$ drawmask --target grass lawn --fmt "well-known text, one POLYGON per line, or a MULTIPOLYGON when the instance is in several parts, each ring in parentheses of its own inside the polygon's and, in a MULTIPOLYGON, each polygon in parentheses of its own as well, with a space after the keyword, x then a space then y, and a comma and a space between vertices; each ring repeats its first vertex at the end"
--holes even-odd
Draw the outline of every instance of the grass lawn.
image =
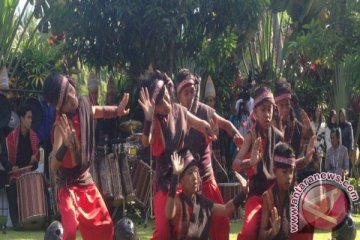
MULTIPOLYGON (((44 235, 44 231, 15 231, 11 229, 7 229, 7 234, 0 233, 0 239, 5 240, 9 239, 10 240, 39 240, 43 239, 44 235)), ((153 226, 153 220, 149 222, 147 227, 145 228, 143 224, 137 225, 138 235, 140 239, 148 239, 152 236, 153 226)), ((242 221, 237 222, 232 222, 231 227, 230 240, 236 240, 237 234, 241 229, 242 225, 242 221)), ((329 240, 332 235, 328 232, 320 231, 316 231, 315 237, 312 239, 317 240, 329 240)), ((353 215, 354 219, 356 223, 357 235, 356 239, 360 240, 360 215, 353 215)), ((76 239, 81 239, 80 233, 78 233, 78 238, 76 239)), ((135 222, 136 224, 136 219, 135 222)))

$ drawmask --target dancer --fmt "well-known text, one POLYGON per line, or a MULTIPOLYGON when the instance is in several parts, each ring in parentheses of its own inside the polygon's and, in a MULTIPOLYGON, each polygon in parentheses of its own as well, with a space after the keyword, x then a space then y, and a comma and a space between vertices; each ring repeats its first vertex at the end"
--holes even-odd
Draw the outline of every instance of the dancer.
POLYGON ((290 191, 294 184, 295 156, 294 152, 288 144, 284 143, 280 143, 275 146, 274 153, 274 172, 276 176, 276 181, 263 195, 263 204, 259 240, 269 240, 273 239, 280 240, 285 240, 289 238, 290 228, 290 217, 289 219, 290 211, 290 191))
POLYGON ((155 228, 153 238, 157 240, 166 240, 170 239, 170 228, 169 223, 165 215, 165 206, 172 173, 172 166, 170 157, 173 152, 184 147, 184 140, 189 128, 194 128, 205 135, 205 139, 209 142, 217 138, 213 133, 210 126, 207 122, 196 117, 179 104, 174 103, 171 97, 172 89, 172 80, 166 74, 156 71, 145 81, 140 93, 139 105, 143 108, 145 119, 143 130, 142 141, 144 146, 152 145, 152 153, 155 159, 156 165, 155 188, 156 191, 154 197, 155 228))
POLYGON ((240 192, 236 197, 225 204, 218 204, 205 197, 199 190, 201 182, 198 165, 189 150, 185 149, 179 152, 180 156, 175 152, 171 157, 173 169, 173 174, 166 204, 166 216, 171 222, 171 239, 175 239, 179 240, 186 239, 209 239, 209 231, 212 222, 210 221, 212 216, 228 216, 236 209, 237 209, 246 196, 244 192, 240 192), (182 192, 177 194, 176 193, 178 182, 181 184, 182 192))
POLYGON ((68 77, 64 76, 59 73, 54 71, 48 75, 45 80, 43 92, 45 99, 51 104, 56 107, 57 112, 57 116, 53 132, 54 141, 53 146, 53 150, 50 155, 50 160, 52 171, 56 171, 57 183, 59 187, 58 194, 58 202, 64 230, 63 239, 76 239, 76 232, 78 227, 84 239, 112 239, 114 231, 113 223, 104 202, 89 173, 89 164, 93 161, 95 147, 94 130, 94 118, 112 117, 126 115, 130 111, 125 109, 130 95, 125 94, 121 102, 118 106, 92 106, 87 98, 77 96, 74 82, 68 77))
MULTIPOLYGON (((181 69, 177 75, 176 80, 176 89, 177 97, 181 105, 185 107, 193 114, 199 118, 208 122, 213 121, 219 128, 224 129, 233 140, 237 147, 240 147, 243 141, 243 137, 241 135, 232 123, 217 114, 214 109, 198 101, 198 94, 200 81, 198 76, 197 76, 187 69, 181 69)), ((191 129, 185 139, 185 147, 190 149, 193 155, 200 155, 200 160, 198 165, 202 183, 202 194, 215 203, 223 204, 224 202, 219 188, 216 182, 212 165, 211 156, 211 146, 201 132, 191 129)), ((228 217, 221 217, 213 216, 211 220, 210 234, 212 240, 222 240, 229 239, 230 224, 228 217)))
POLYGON ((252 114, 255 117, 256 121, 252 128, 247 134, 243 144, 233 163, 233 170, 238 171, 236 172, 246 171, 249 178, 249 193, 245 205, 245 217, 242 232, 238 235, 238 239, 257 239, 258 234, 258 230, 260 226, 262 201, 262 194, 273 184, 275 177, 273 170, 273 161, 272 156, 275 145, 282 140, 282 135, 279 130, 272 126, 272 120, 275 101, 272 93, 270 89, 266 87, 260 87, 255 90, 254 110, 252 114))

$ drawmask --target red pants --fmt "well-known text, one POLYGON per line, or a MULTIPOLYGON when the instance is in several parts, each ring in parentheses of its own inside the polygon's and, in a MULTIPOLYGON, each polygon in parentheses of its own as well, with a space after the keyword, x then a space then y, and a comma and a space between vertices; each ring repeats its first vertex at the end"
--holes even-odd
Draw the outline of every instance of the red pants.
POLYGON ((151 239, 158 240, 169 240, 170 238, 170 224, 168 219, 166 218, 165 213, 165 209, 167 198, 167 192, 166 192, 162 190, 158 190, 154 195, 153 204, 154 208, 155 220, 155 228, 153 234, 153 238, 151 239))
POLYGON ((261 222, 262 206, 262 197, 260 196, 252 196, 247 199, 245 206, 245 217, 242 232, 238 234, 237 240, 256 240, 258 236, 258 234, 260 227, 261 222))
MULTIPOLYGON (((210 235, 212 240, 227 240, 229 239, 230 227, 230 222, 229 217, 220 217, 212 216, 211 220, 210 231, 210 235)), ((219 188, 215 180, 209 180, 202 183, 202 194, 215 203, 224 204, 224 202, 219 188)))
POLYGON ((81 187, 72 186, 68 188, 61 187, 59 190, 58 197, 60 211, 62 218, 62 223, 64 231, 63 236, 63 240, 75 240, 77 228, 79 228, 82 238, 86 240, 113 240, 114 228, 112 221, 105 204, 99 192, 94 183, 85 186, 81 187))

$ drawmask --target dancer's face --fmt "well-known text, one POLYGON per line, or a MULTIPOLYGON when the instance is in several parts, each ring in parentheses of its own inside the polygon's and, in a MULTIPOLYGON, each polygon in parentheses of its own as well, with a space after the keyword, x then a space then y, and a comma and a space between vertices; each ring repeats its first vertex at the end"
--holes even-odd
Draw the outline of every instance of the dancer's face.
POLYGON ((264 102, 255 108, 255 116, 257 121, 262 129, 268 129, 271 125, 271 123, 273 115, 273 105, 272 103, 268 101, 264 101, 264 102))
POLYGON ((294 175, 294 167, 290 167, 288 168, 275 168, 274 172, 276 176, 277 183, 280 189, 284 191, 288 191, 293 181, 294 175))
POLYGON ((167 90, 167 88, 165 88, 164 96, 160 102, 156 104, 155 109, 156 113, 162 115, 168 115, 170 113, 171 107, 171 101, 170 96, 167 90))
POLYGON ((286 119, 289 116, 291 108, 291 104, 289 99, 285 99, 283 100, 282 100, 278 102, 277 103, 277 104, 280 114, 282 118, 282 119, 286 119))
POLYGON ((61 110, 62 112, 66 113, 70 113, 75 112, 78 107, 78 99, 76 95, 76 91, 74 87, 70 84, 69 83, 67 98, 66 96, 65 102, 61 110))
POLYGON ((189 85, 184 87, 177 96, 178 96, 178 101, 179 99, 180 104, 188 109, 190 109, 192 101, 193 101, 195 94, 195 88, 193 84, 191 84, 189 85))
POLYGON ((186 171, 184 175, 181 179, 180 181, 182 188, 182 189, 186 194, 191 195, 199 191, 200 185, 200 178, 199 171, 198 167, 194 165, 188 169, 186 171))

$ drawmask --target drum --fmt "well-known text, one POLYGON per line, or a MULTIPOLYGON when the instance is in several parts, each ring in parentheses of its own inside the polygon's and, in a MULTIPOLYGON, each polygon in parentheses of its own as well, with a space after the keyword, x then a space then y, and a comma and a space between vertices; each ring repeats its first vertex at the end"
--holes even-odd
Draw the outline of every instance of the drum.
POLYGON ((144 162, 140 160, 140 161, 136 162, 132 170, 131 178, 134 186, 134 188, 136 200, 142 207, 146 207, 149 205, 150 195, 150 191, 152 191, 152 182, 150 176, 150 171, 152 172, 152 176, 155 176, 153 169, 152 171, 149 165, 144 162))
POLYGON ((124 192, 126 196, 126 201, 129 202, 134 201, 135 199, 135 195, 134 191, 128 163, 128 159, 124 153, 123 151, 124 151, 122 144, 119 144, 116 149, 119 154, 117 155, 118 157, 118 162, 120 162, 120 166, 121 172, 122 181, 124 189, 124 192))
MULTIPOLYGON (((239 193, 241 192, 240 183, 236 182, 232 183, 218 183, 221 193, 223 197, 224 203, 226 203, 232 199, 239 193)), ((230 218, 235 221, 239 221, 241 217, 241 207, 238 208, 238 209, 234 211, 230 218)))
POLYGON ((99 167, 101 161, 102 163, 105 159, 106 151, 106 145, 105 147, 99 146, 97 146, 96 150, 96 154, 93 162, 91 162, 89 170, 93 180, 99 191, 101 191, 100 177, 99 172, 100 174, 99 167))
POLYGON ((113 205, 116 206, 120 206, 124 200, 124 198, 122 192, 122 188, 120 172, 119 164, 116 157, 114 153, 109 153, 111 154, 107 154, 106 158, 102 161, 99 162, 100 181, 102 193, 105 199, 106 198, 113 198, 113 205))
POLYGON ((33 167, 31 166, 26 166, 28 167, 20 168, 18 169, 13 171, 9 171, 9 182, 10 182, 14 179, 16 179, 26 173, 31 172, 31 171, 33 167))
POLYGON ((21 226, 25 229, 40 229, 44 226, 46 218, 47 209, 47 205, 45 197, 44 180, 43 174, 36 172, 32 172, 24 174, 17 179, 18 206, 19 212, 19 222, 21 226))

